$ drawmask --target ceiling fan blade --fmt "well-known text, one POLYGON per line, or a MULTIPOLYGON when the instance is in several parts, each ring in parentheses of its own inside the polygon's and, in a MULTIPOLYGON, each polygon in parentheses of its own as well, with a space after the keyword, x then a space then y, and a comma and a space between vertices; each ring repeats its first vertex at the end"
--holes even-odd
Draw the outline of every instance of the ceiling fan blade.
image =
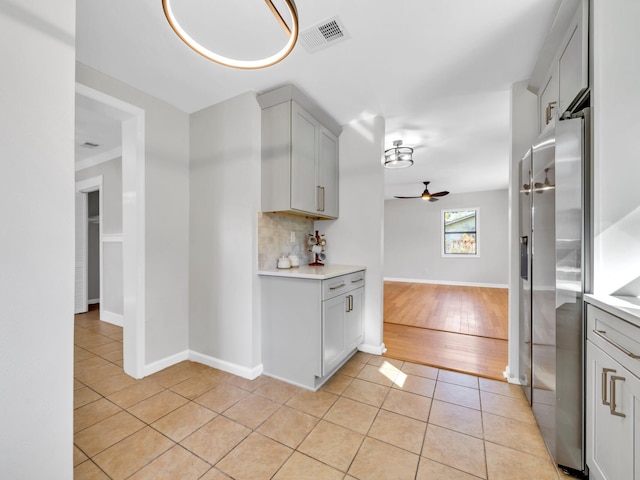
POLYGON ((439 192, 431 194, 432 197, 441 197, 449 194, 449 192, 447 191, 443 191, 439 192))
POLYGON ((442 191, 437 193, 431 194, 428 189, 428 184, 429 186, 430 181, 421 182, 426 186, 421 196, 396 196, 393 198, 404 199, 420 198, 429 201, 437 201, 437 198, 433 197, 441 197, 449 194, 450 192, 446 191, 442 191))

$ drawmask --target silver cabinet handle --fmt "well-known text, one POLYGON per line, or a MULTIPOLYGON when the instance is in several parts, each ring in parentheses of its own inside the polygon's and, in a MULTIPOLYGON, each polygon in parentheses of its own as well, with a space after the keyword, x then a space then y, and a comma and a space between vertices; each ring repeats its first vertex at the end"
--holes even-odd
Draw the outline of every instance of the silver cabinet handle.
POLYGON ((616 409, 616 395, 615 382, 618 380, 623 381, 627 380, 625 378, 620 376, 612 375, 610 379, 611 400, 610 403, 610 411, 611 415, 622 417, 626 417, 625 413, 617 412, 616 409))
POLYGON ((623 347, 612 340, 606 336, 606 331, 602 330, 597 330, 595 328, 592 332, 622 352, 626 355, 633 359, 640 359, 640 355, 634 353, 623 347))
POLYGON ((325 187, 317 185, 316 190, 317 188, 317 193, 316 197, 317 205, 316 209, 321 212, 325 211, 325 187))
POLYGON ((353 309, 353 296, 351 295, 349 295, 349 311, 352 311, 353 309))
POLYGON ((547 123, 548 125, 552 118, 552 113, 553 109, 557 104, 556 100, 555 101, 549 102, 545 110, 546 118, 546 125, 547 123))
POLYGON ((353 279, 352 278, 351 283, 356 283, 361 282, 365 279, 361 277, 357 279, 353 279))
POLYGON ((607 399, 607 377, 608 373, 616 373, 616 370, 607 368, 603 368, 602 371, 601 375, 602 377, 601 381, 602 385, 601 384, 602 393, 601 391, 602 404, 608 406, 610 405, 610 403, 607 399))
POLYGON ((339 289, 345 287, 346 285, 347 284, 343 283, 342 284, 330 287, 329 288, 331 291, 339 289))

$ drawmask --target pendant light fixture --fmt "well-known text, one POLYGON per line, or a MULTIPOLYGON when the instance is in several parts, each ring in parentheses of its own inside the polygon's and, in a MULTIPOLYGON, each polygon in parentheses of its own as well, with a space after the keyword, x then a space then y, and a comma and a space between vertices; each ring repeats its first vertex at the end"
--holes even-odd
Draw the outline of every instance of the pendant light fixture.
POLYGON ((412 158, 413 148, 407 147, 402 147, 402 140, 397 140, 393 142, 394 147, 385 151, 385 160, 384 164, 385 168, 403 168, 411 166, 414 163, 412 158))
POLYGON ((206 58, 216 63, 227 66, 240 69, 255 69, 264 68, 276 64, 285 58, 293 49, 296 43, 299 31, 297 10, 294 0, 283 0, 286 7, 291 18, 291 29, 287 24, 271 0, 264 0, 276 19, 288 35, 288 41, 281 50, 270 56, 255 60, 244 60, 227 57, 216 53, 203 46, 191 37, 184 29, 177 20, 174 14, 171 6, 172 0, 162 0, 163 9, 166 17, 171 27, 184 43, 196 52, 206 58))

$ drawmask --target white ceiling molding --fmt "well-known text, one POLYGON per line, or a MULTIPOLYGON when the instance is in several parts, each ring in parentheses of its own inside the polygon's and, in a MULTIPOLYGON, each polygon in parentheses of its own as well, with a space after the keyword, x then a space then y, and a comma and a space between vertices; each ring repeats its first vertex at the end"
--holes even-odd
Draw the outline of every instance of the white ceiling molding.
POLYGON ((75 164, 75 171, 79 171, 114 159, 122 156, 122 147, 118 147, 113 149, 82 160, 75 164))

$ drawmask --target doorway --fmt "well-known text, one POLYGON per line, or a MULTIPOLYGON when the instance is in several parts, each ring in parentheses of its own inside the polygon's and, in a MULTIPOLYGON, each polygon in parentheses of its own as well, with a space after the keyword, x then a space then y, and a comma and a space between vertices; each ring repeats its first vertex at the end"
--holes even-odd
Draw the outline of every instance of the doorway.
POLYGON ((75 217, 76 242, 75 269, 75 314, 88 312, 89 305, 100 304, 100 319, 109 321, 103 313, 101 301, 104 297, 102 276, 103 272, 102 231, 102 197, 101 192, 103 181, 102 175, 82 180, 76 182, 75 217))
POLYGON ((384 341, 387 348, 386 356, 504 381, 503 372, 508 360, 508 289, 502 288, 384 281, 384 341))
MULTIPOLYGON (((135 378, 143 378, 144 372, 145 264, 145 115, 142 109, 84 85, 76 84, 76 138, 79 131, 92 127, 91 122, 86 122, 83 126, 78 124, 78 109, 88 109, 98 114, 97 118, 105 118, 118 122, 120 134, 119 155, 121 159, 121 231, 109 236, 102 234, 102 257, 107 253, 105 247, 114 251, 115 256, 120 255, 122 268, 121 273, 114 276, 121 276, 122 300, 123 356, 125 373, 135 378)), ((105 283, 109 282, 103 261, 101 304, 101 311, 104 303, 105 283)), ((97 155, 88 162, 105 162, 104 156, 97 155)), ((113 156, 113 149, 102 153, 113 156)), ((86 194, 92 187, 85 187, 86 194)))
POLYGON ((102 297, 101 290, 103 283, 101 280, 102 265, 100 250, 101 229, 100 202, 101 197, 100 190, 96 190, 87 193, 88 214, 87 257, 87 289, 88 305, 99 305, 102 297))

